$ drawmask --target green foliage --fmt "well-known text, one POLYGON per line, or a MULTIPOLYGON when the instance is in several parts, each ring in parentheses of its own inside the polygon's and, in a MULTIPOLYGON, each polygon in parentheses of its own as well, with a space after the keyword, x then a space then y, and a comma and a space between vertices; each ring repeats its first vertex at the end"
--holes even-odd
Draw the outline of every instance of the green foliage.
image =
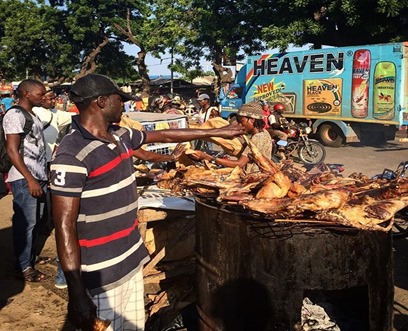
POLYGON ((52 15, 41 7, 38 6, 32 2, 26 1, 13 4, 14 12, 9 17, 7 13, 1 16, 2 22, 3 34, 1 39, 3 49, 0 58, 1 63, 7 68, 6 77, 21 72, 25 72, 27 68, 33 76, 41 76, 48 65, 47 61, 52 43, 58 36, 53 28, 54 23, 52 15))
POLYGON ((3 50, 0 55, 0 74, 3 78, 12 79, 25 76, 27 71, 29 76, 44 80, 63 79, 71 78, 77 74, 87 56, 99 46, 105 38, 109 38, 111 54, 103 56, 103 47, 96 56, 95 62, 102 68, 111 67, 110 71, 120 73, 126 76, 133 77, 138 74, 133 70, 134 57, 126 56, 120 43, 121 38, 114 34, 112 27, 114 20, 121 15, 125 18, 128 6, 137 4, 137 1, 96 1, 92 0, 64 1, 54 1, 47 4, 43 1, 19 1, 7 0, 0 5, 0 34, 3 50))
POLYGON ((121 43, 117 42, 115 43, 111 43, 106 46, 98 57, 96 73, 106 75, 119 82, 123 83, 136 80, 140 78, 140 76, 137 71, 134 67, 133 64, 136 58, 127 54, 123 52, 121 43), (116 56, 112 56, 113 53, 116 56))
POLYGON ((170 50, 179 59, 172 64, 172 71, 182 73, 186 79, 203 74, 199 63, 203 59, 219 64, 240 61, 247 55, 262 52, 268 47, 286 50, 290 44, 301 46, 311 43, 316 47, 323 45, 356 45, 405 40, 408 34, 408 0, 255 0, 251 1, 245 0, 91 0, 2 0, 0 4, 0 78, 13 79, 25 78, 26 74, 39 79, 69 79, 76 75, 89 55, 93 53, 97 72, 105 73, 117 79, 127 80, 147 75, 144 60, 147 53, 158 58, 170 50), (126 55, 123 50, 122 41, 137 45, 141 51, 137 54, 126 55), (107 37, 110 42, 102 48, 98 48, 107 37), (134 68, 135 64, 139 66, 139 74, 134 68), (126 21, 129 12, 130 22, 126 21))
MULTIPOLYGON (((158 58, 164 54, 167 49, 172 49, 177 53, 180 42, 186 37, 196 33, 189 28, 189 13, 191 4, 189 0, 181 0, 177 1, 169 0, 153 0, 149 3, 145 3, 141 6, 139 5, 137 10, 131 10, 130 15, 130 29, 135 39, 133 42, 143 50, 148 52, 158 58)), ((122 27, 126 27, 126 17, 117 18, 115 22, 122 27)), ((115 32, 119 35, 117 29, 115 32)))
POLYGON ((290 44, 294 44, 298 46, 311 43, 318 47, 322 45, 331 45, 335 46, 371 44, 405 40, 408 33, 408 0, 381 0, 377 1, 369 0, 335 0, 331 1, 309 0, 277 0, 274 5, 275 15, 269 26, 264 27, 262 31, 269 47, 277 47, 281 49, 287 49, 290 44))
POLYGON ((209 76, 214 76, 214 72, 207 72, 202 69, 199 65, 192 68, 192 67, 189 63, 187 64, 182 60, 181 59, 177 59, 171 68, 173 71, 181 74, 183 79, 190 82, 194 79, 198 77, 209 76))
POLYGON ((185 39, 184 47, 181 51, 185 57, 192 59, 191 64, 197 64, 199 59, 203 58, 222 65, 223 59, 240 58, 244 57, 244 54, 248 54, 261 51, 265 48, 265 44, 262 43, 261 28, 264 21, 261 16, 261 11, 267 11, 269 6, 268 1, 263 1, 251 2, 244 0, 231 1, 225 0, 193 0, 192 9, 192 29, 198 33, 185 39))

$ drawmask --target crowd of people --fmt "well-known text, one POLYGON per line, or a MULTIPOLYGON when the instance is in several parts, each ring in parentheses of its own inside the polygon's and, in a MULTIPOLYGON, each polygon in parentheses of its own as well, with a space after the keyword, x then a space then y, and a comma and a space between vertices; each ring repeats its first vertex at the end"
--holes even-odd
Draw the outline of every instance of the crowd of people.
MULTIPOLYGON (((109 78, 102 75, 90 74, 77 80, 69 91, 69 98, 78 110, 78 114, 55 109, 57 94, 38 81, 29 79, 21 82, 17 88, 15 100, 4 115, 3 126, 6 137, 6 150, 13 165, 8 174, 7 180, 13 195, 13 216, 12 221, 16 276, 28 282, 42 282, 51 278, 35 268, 41 252, 36 243, 39 222, 45 218, 44 226, 51 232, 54 228, 59 262, 54 284, 60 288, 68 288, 68 319, 78 329, 91 330, 97 317, 111 321, 111 330, 144 330, 144 313, 143 265, 150 259, 137 227, 137 193, 133 157, 161 162, 177 160, 184 150, 182 144, 170 155, 160 155, 140 149, 143 144, 157 142, 183 142, 214 137, 229 139, 247 134, 264 155, 272 156, 272 135, 268 130, 269 126, 277 130, 277 123, 282 126, 282 119, 272 111, 267 112, 262 102, 251 102, 242 106, 237 113, 237 123, 211 129, 172 129, 152 131, 144 131, 118 125, 127 105, 138 102, 136 98, 124 92, 109 78), (27 116, 33 119, 30 134, 23 135, 27 116), (61 131, 65 135, 61 141, 61 131)), ((218 158, 199 150, 190 155, 195 160, 207 160, 220 166, 231 167, 239 166, 250 172, 259 171, 248 146, 245 146, 237 158, 218 158)), ((212 106, 209 94, 201 93, 198 97, 197 122, 201 124, 219 116, 218 108, 212 106)), ((160 111, 176 114, 182 104, 181 98, 172 98, 170 107, 160 111)))

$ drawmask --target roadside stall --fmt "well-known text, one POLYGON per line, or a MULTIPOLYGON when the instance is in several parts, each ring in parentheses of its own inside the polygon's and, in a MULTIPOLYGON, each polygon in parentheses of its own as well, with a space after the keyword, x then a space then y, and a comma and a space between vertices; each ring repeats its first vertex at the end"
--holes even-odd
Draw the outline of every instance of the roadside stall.
POLYGON ((178 170, 172 179, 167 178, 157 183, 158 187, 183 188, 195 196, 196 206, 197 307, 201 330, 392 330, 393 284, 393 261, 391 229, 396 214, 408 206, 408 180, 401 178, 393 180, 369 179, 361 174, 343 178, 323 164, 307 172, 286 161, 278 166, 259 154, 255 147, 250 146, 262 173, 244 174, 241 169, 204 168, 190 167, 178 170))
MULTIPOLYGON (((211 164, 181 166, 154 177, 154 183, 139 187, 139 227, 152 259, 145 267, 145 288, 148 299, 146 305, 150 330, 161 330, 177 316, 184 307, 194 304, 197 309, 199 330, 392 330, 393 284, 393 261, 391 229, 396 214, 408 206, 408 180, 399 177, 393 180, 370 179, 359 173, 346 178, 322 164, 307 172, 288 160, 278 165, 265 158, 251 143, 247 141, 261 172, 246 175, 241 168, 219 168, 211 164)), ((155 129, 167 124, 142 120, 143 127, 155 129)), ((152 145, 150 150, 164 150, 172 146, 152 145)), ((181 125, 175 118, 169 119, 181 125)))
MULTIPOLYGON (((138 122, 142 124, 144 130, 149 131, 155 130, 172 129, 176 129, 187 128, 187 118, 185 115, 167 114, 160 113, 142 112, 129 112, 123 114, 130 119, 138 122)), ((162 154, 169 154, 173 148, 178 144, 175 143, 157 143, 153 144, 146 145, 146 150, 156 152, 162 154)))

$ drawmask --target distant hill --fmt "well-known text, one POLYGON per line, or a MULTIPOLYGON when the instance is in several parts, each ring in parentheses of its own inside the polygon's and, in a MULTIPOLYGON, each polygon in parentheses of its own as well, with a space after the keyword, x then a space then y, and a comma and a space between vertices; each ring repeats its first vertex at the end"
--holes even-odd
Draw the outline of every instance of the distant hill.
MULTIPOLYGON (((149 75, 149 78, 152 80, 160 78, 163 79, 171 79, 171 75, 149 75)), ((182 76, 178 76, 174 75, 173 78, 176 79, 174 78, 179 78, 182 76)))

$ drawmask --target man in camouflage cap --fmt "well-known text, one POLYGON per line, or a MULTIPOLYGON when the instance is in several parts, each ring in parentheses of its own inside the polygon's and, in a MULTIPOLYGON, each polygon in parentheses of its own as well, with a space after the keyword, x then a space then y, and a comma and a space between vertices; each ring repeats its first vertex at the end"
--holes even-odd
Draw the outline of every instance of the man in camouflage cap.
POLYGON ((256 119, 262 119, 263 121, 264 117, 262 107, 258 102, 250 102, 246 104, 245 104, 239 108, 238 113, 237 112, 238 117, 246 117, 256 119))
MULTIPOLYGON (((246 130, 251 142, 255 144, 262 154, 269 158, 272 156, 272 139, 269 133, 264 128, 265 123, 263 119, 263 111, 261 105, 257 102, 251 102, 243 105, 238 112, 238 121, 246 130)), ((196 151, 188 156, 198 160, 207 160, 214 164, 220 165, 233 168, 237 166, 245 169, 246 173, 257 172, 259 168, 252 159, 251 152, 248 146, 246 146, 243 151, 239 154, 238 159, 220 158, 214 157, 202 151, 196 151)))

